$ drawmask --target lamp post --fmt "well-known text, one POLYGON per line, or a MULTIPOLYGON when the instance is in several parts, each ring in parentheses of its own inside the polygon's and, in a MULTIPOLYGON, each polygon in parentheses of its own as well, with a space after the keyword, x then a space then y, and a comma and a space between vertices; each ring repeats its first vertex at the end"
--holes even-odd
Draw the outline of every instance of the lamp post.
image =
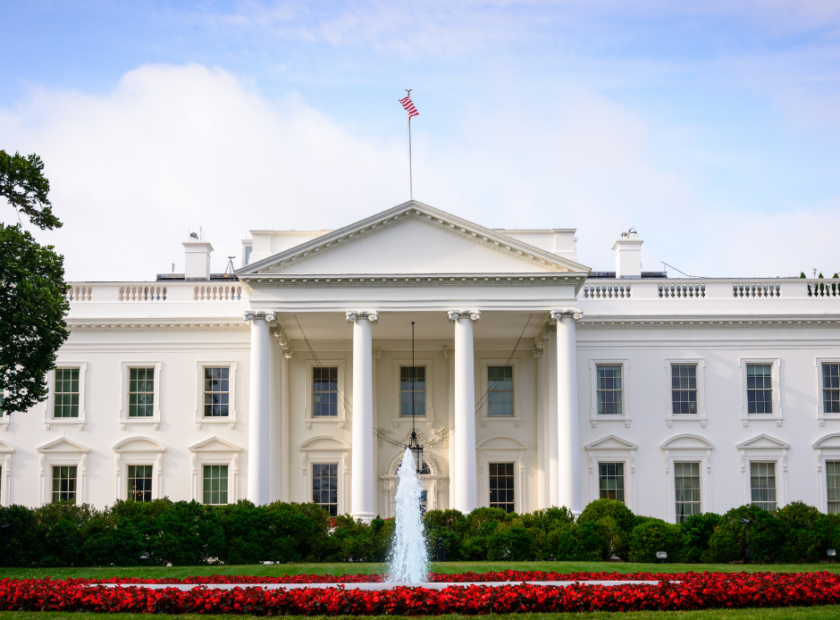
POLYGON ((668 553, 665 551, 660 551, 656 552, 656 559, 662 563, 664 563, 667 561, 668 553))
POLYGON ((836 550, 834 549, 827 549, 826 553, 829 560, 829 563, 832 563, 834 558, 836 557, 836 550))
POLYGON ((741 520, 744 525, 745 548, 744 555, 744 562, 745 564, 749 563, 750 559, 750 553, 748 537, 748 528, 751 523, 750 519, 742 518, 741 520))
POLYGON ((411 451, 414 461, 416 472, 419 476, 423 468, 423 449, 417 437, 415 425, 415 403, 416 381, 415 350, 415 322, 412 321, 412 400, 411 404, 412 426, 412 430, 409 442, 407 446, 411 451))

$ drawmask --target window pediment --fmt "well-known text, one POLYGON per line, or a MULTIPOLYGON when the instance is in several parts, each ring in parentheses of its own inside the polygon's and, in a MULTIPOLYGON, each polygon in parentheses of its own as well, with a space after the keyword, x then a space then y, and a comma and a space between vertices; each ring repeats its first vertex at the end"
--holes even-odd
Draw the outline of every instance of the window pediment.
POLYGON ((42 454, 55 453, 74 453, 85 454, 90 452, 90 448, 84 446, 66 438, 62 437, 41 446, 37 448, 37 451, 42 454))
POLYGON ((595 450, 634 450, 638 449, 638 445, 613 435, 609 435, 605 437, 589 444, 584 447, 585 449, 590 451, 595 450))
POLYGON ((504 450, 515 450, 520 451, 528 449, 528 445, 514 438, 505 436, 494 436, 485 439, 477 443, 476 448, 479 449, 504 450))
POLYGON ((163 452, 167 449, 164 446, 152 439, 147 437, 138 436, 129 438, 121 441, 114 445, 112 451, 119 453, 142 452, 163 452))
POLYGON ((304 451, 334 451, 338 450, 343 451, 350 450, 351 446, 344 441, 328 436, 318 436, 308 440, 301 444, 299 450, 304 451))
POLYGON ((758 449, 765 449, 786 450, 790 448, 790 445, 778 439, 772 437, 766 434, 761 434, 736 446, 739 450, 758 449))
POLYGON ((193 445, 189 449, 192 453, 205 452, 241 452, 242 448, 232 443, 214 436, 208 439, 193 445))
POLYGON ((661 449, 668 451, 677 450, 709 450, 714 448, 714 445, 708 440, 698 435, 692 434, 681 434, 667 440, 661 445, 661 449))

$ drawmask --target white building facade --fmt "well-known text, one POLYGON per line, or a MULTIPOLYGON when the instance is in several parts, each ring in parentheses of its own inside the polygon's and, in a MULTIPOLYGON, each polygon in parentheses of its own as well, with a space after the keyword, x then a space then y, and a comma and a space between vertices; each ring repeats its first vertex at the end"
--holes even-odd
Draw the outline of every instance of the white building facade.
POLYGON ((493 506, 522 513, 557 505, 577 511, 601 496, 623 500, 634 512, 676 521, 698 512, 720 512, 752 501, 771 509, 799 500, 835 513, 840 499, 840 298, 836 280, 776 279, 674 279, 641 270, 641 239, 631 231, 615 243, 616 273, 596 273, 577 262, 574 229, 492 231, 414 200, 334 232, 253 231, 243 245, 246 261, 234 277, 209 274, 210 243, 186 241, 186 274, 160 276, 153 282, 73 283, 70 290, 69 336, 49 377, 50 397, 26 413, 3 417, 0 427, 0 503, 34 506, 61 499, 106 506, 118 499, 168 498, 218 504, 242 500, 316 502, 334 514, 348 513, 363 519, 392 516, 396 470, 414 424, 424 448, 422 481, 427 509, 493 506), (412 321, 416 335, 412 362, 412 321))

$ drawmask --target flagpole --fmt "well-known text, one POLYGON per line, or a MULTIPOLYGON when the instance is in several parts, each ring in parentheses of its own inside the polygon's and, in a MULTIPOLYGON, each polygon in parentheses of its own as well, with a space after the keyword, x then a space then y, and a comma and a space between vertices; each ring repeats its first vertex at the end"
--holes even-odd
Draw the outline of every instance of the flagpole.
MULTIPOLYGON (((413 177, 412 168, 411 145, 411 113, 408 116, 408 143, 409 165, 410 194, 410 200, 413 200, 413 177)), ((407 95, 409 98, 410 96, 411 89, 406 89, 407 95)))

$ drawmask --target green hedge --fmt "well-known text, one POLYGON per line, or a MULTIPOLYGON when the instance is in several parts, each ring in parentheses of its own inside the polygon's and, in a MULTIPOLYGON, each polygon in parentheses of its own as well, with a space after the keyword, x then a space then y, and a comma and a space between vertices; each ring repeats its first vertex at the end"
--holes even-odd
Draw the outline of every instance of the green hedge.
MULTIPOLYGON (((275 503, 258 507, 246 501, 224 506, 206 506, 193 502, 173 502, 167 499, 146 503, 120 502, 101 511, 86 505, 51 504, 33 510, 20 506, 0 508, 0 524, 12 525, 10 542, 5 551, 9 566, 23 567, 236 564, 267 562, 386 562, 395 522, 378 518, 366 525, 346 515, 333 518, 314 504, 275 503)), ((699 514, 678 525, 634 514, 620 502, 600 499, 588 505, 577 520, 566 508, 552 508, 522 515, 484 507, 465 515, 455 510, 432 510, 424 515, 428 545, 433 558, 441 539, 448 560, 497 561, 553 560, 596 561, 617 557, 634 562, 655 562, 657 551, 667 551, 669 562, 730 562, 742 560, 745 548, 743 518, 750 519, 749 546, 753 562, 813 562, 825 557, 827 548, 840 548, 840 515, 826 515, 798 501, 772 513, 753 506, 741 506, 721 515, 699 514)))

